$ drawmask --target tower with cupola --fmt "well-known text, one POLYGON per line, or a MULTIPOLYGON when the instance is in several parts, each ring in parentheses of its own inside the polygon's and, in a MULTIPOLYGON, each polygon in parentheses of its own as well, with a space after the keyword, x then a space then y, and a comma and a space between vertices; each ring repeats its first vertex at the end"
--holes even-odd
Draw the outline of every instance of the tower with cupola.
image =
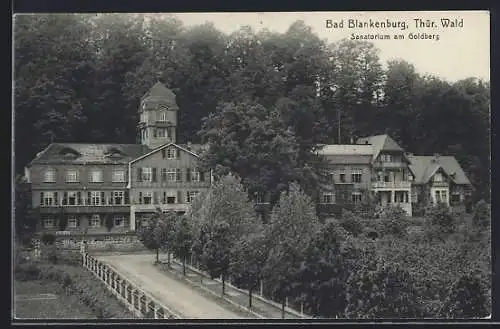
POLYGON ((176 95, 161 82, 157 82, 141 99, 139 110, 139 132, 141 144, 145 145, 152 149, 171 142, 176 143, 177 116, 178 106, 176 102, 176 95))

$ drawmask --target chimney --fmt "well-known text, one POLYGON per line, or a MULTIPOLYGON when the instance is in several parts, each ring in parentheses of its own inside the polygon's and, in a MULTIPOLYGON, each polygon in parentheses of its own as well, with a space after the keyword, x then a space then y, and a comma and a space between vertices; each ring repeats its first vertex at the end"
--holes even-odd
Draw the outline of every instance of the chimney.
POLYGON ((350 144, 354 144, 354 137, 351 136, 350 140, 350 144))
POLYGON ((187 145, 188 150, 191 150, 192 144, 192 143, 193 142, 189 141, 188 140, 187 145))

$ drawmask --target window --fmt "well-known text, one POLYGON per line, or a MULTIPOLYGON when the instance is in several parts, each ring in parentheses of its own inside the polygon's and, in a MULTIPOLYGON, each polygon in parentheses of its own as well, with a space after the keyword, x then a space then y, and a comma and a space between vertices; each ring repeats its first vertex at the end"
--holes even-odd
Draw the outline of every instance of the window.
POLYGON ((165 136, 166 134, 166 130, 162 128, 157 128, 156 131, 156 137, 163 138, 167 136, 165 136))
POLYGON ((113 204, 117 205, 121 205, 124 204, 124 191, 114 191, 113 194, 113 204))
POLYGON ((170 182, 175 182, 177 177, 177 170, 175 169, 168 169, 167 172, 167 180, 170 182))
POLYGON ((362 179, 362 170, 356 169, 357 170, 353 170, 351 174, 352 182, 357 183, 361 183, 362 179))
POLYGON ((46 206, 51 206, 55 204, 55 196, 54 192, 44 192, 43 197, 43 205, 46 206))
POLYGON ((170 159, 176 159, 177 157, 177 149, 173 147, 171 147, 167 149, 167 158, 170 159))
POLYGON ((167 120, 167 113, 166 111, 162 111, 158 114, 160 114, 159 117, 159 121, 162 122, 166 122, 167 120))
POLYGON ((324 173, 325 176, 327 181, 330 182, 334 182, 335 180, 335 173, 336 172, 332 171, 325 170, 324 173))
POLYGON ((322 199, 322 203, 325 204, 333 204, 335 202, 335 198, 333 193, 323 193, 322 199))
POLYGON ((100 205, 101 201, 101 192, 99 191, 92 191, 91 194, 91 205, 100 205))
POLYGON ((456 192, 452 194, 451 197, 451 201, 454 202, 460 202, 460 193, 456 192))
POLYGON ((441 191, 435 191, 435 197, 436 203, 440 203, 441 201, 441 191))
POLYGON ((44 175, 44 182, 50 182, 48 183, 56 182, 56 178, 55 180, 56 175, 55 170, 51 168, 45 170, 44 175))
POLYGON ((125 182, 125 171, 123 170, 115 170, 113 171, 112 180, 114 182, 125 182))
POLYGON ((346 176, 344 172, 340 172, 339 175, 339 181, 342 183, 346 183, 346 176))
POLYGON ((50 217, 46 217, 48 218, 44 218, 43 223, 43 227, 46 229, 50 229, 54 228, 55 221, 54 218, 50 217))
POLYGON ((356 203, 360 203, 362 199, 362 196, 360 192, 353 192, 351 195, 352 202, 356 204, 356 203))
POLYGON ((69 182, 79 182, 79 175, 78 170, 68 170, 67 172, 66 181, 69 182))
POLYGON ((392 162, 393 160, 393 159, 392 155, 386 154, 381 154, 380 157, 380 161, 383 162, 392 162))
POLYGON ((436 173, 434 176, 434 181, 437 182, 442 182, 443 180, 442 174, 440 173, 436 173))
POLYGON ((176 197, 174 196, 167 196, 167 204, 175 204, 176 202, 176 197))
POLYGON ((77 203, 77 192, 73 191, 69 191, 71 192, 67 192, 67 205, 76 205, 77 203))
POLYGON ((153 193, 151 192, 144 192, 143 195, 143 204, 152 204, 153 202, 153 193))
POLYGON ((187 203, 191 203, 198 194, 200 192, 196 191, 190 191, 188 192, 187 193, 187 203))
POLYGON ((90 225, 93 229, 94 228, 100 227, 101 225, 100 215, 98 214, 94 214, 91 216, 90 225))
POLYGON ((146 167, 142 168, 142 181, 152 182, 152 168, 150 167, 146 167))
POLYGON ((167 181, 167 169, 165 168, 161 168, 161 181, 167 181))
POLYGON ((115 215, 114 218, 114 226, 117 227, 124 227, 124 225, 125 219, 123 215, 115 215))
POLYGON ((443 190, 441 192, 441 196, 442 202, 447 203, 448 203, 448 198, 447 191, 443 190))
POLYGON ((90 178, 90 182, 94 183, 103 182, 103 174, 102 170, 98 169, 93 169, 91 172, 90 178))
POLYGON ((77 228, 78 226, 78 221, 76 217, 77 216, 71 215, 69 216, 68 217, 68 228, 77 228))
POLYGON ((395 191, 394 196, 394 202, 397 203, 404 203, 405 201, 405 192, 403 191, 395 191))
POLYGON ((200 180, 200 172, 196 169, 192 169, 191 174, 191 181, 195 182, 199 182, 200 180))

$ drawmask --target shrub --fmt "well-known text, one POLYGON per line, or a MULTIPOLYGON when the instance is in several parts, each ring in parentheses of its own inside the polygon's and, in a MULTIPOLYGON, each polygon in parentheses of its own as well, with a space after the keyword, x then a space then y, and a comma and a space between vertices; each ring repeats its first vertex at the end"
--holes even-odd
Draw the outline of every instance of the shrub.
POLYGON ((422 314, 421 308, 413 279, 409 272, 397 266, 391 265, 377 264, 375 268, 365 267, 359 271, 352 272, 347 281, 347 287, 346 291, 347 303, 345 315, 349 318, 419 318, 422 314))
POLYGON ((484 317, 490 314, 491 310, 488 309, 487 294, 481 282, 480 278, 469 272, 458 279, 451 288, 442 310, 443 315, 450 318, 477 318, 484 317))
POLYGON ((363 226, 361 222, 361 218, 357 217, 353 212, 346 210, 344 210, 341 217, 340 222, 340 226, 344 229, 349 233, 355 237, 362 233, 363 231, 363 226))
POLYGON ((426 216, 430 219, 431 225, 438 229, 440 233, 453 233, 456 229, 456 225, 457 225, 455 217, 452 214, 449 208, 444 204, 439 204, 433 207, 432 207, 426 212, 426 216))
POLYGON ((406 220, 407 216, 405 211, 401 207, 397 206, 395 207, 389 207, 385 209, 381 215, 381 221, 380 221, 383 235, 387 235, 385 234, 401 237, 407 235, 407 229, 408 223, 406 220))
POLYGON ((489 206, 484 200, 480 200, 475 206, 474 208, 473 215, 473 223, 477 226, 481 228, 485 228, 489 226, 491 221, 490 207, 489 206))

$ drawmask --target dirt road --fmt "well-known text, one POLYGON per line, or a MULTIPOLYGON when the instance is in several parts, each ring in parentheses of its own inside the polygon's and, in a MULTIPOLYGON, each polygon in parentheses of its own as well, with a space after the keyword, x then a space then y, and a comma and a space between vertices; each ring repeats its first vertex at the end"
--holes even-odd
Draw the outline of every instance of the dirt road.
POLYGON ((149 293, 160 301, 167 307, 171 308, 181 314, 187 319, 239 319, 243 318, 242 316, 230 311, 219 305, 214 301, 194 291, 188 286, 180 282, 161 273, 153 264, 154 256, 150 255, 136 254, 138 255, 127 255, 95 256, 101 261, 109 264, 129 280, 145 291, 149 293))

